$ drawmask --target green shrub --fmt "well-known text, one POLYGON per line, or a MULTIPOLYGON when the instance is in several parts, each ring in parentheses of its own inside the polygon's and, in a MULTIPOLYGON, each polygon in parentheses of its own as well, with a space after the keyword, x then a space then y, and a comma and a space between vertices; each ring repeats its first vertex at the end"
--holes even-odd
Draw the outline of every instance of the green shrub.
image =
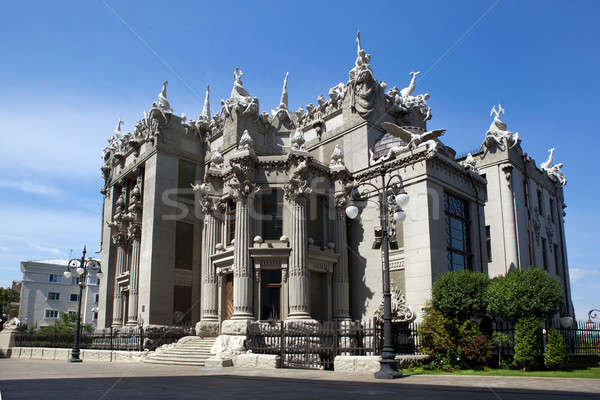
POLYGON ((425 318, 419 328, 419 332, 422 338, 422 349, 428 354, 433 355, 432 367, 447 370, 452 370, 463 366, 469 368, 485 365, 491 356, 492 347, 487 338, 482 332, 478 324, 472 320, 462 321, 455 318, 448 318, 433 307, 427 307, 425 318))
POLYGON ((451 318, 457 318, 461 320, 467 320, 473 318, 480 318, 485 315, 487 306, 486 295, 486 290, 490 280, 487 275, 479 272, 463 271, 447 272, 441 276, 434 282, 432 290, 432 305, 445 316, 451 318))
POLYGON ((515 367, 528 371, 538 366, 541 357, 540 338, 540 330, 538 326, 538 320, 533 317, 527 317, 519 320, 515 327, 515 344, 514 349, 515 351, 513 363, 515 367))
POLYGON ((555 328, 550 328, 547 333, 546 341, 546 345, 544 351, 544 364, 546 368, 551 369, 557 369, 561 367, 565 364, 567 357, 566 350, 563 338, 558 332, 555 328))
POLYGON ((502 365, 506 365, 505 360, 502 359, 502 347, 508 344, 512 344, 512 341, 509 335, 499 331, 493 331, 491 338, 491 342, 495 344, 498 348, 498 367, 502 369, 502 365))
POLYGON ((538 268, 531 268, 523 270, 513 270, 504 276, 500 276, 491 280, 487 288, 486 295, 488 306, 488 311, 493 315, 514 322, 524 318, 530 317, 540 320, 551 318, 558 310, 562 295, 561 284, 545 271, 538 268))

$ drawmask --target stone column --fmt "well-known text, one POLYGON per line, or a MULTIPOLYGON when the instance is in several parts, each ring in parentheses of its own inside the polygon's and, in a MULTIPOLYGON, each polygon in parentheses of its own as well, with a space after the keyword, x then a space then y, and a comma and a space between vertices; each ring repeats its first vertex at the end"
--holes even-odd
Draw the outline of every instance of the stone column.
POLYGON ((344 205, 336 207, 335 242, 335 248, 339 256, 337 264, 334 269, 333 274, 333 318, 337 320, 350 320, 349 309, 349 280, 347 242, 346 217, 344 205))
POLYGON ((126 254, 125 243, 120 240, 117 244, 117 258, 115 267, 114 284, 114 288, 113 315, 113 326, 121 326, 123 321, 122 309, 123 309, 122 299, 119 287, 118 280, 118 276, 122 274, 126 258, 126 254))
POLYGON ((249 251, 251 244, 250 231, 249 196, 246 194, 238 194, 236 202, 234 257, 233 271, 234 311, 232 319, 243 320, 247 320, 254 319, 253 310, 253 279, 252 268, 249 251))
POLYGON ((289 208, 291 211, 290 232, 291 257, 288 282, 289 290, 289 306, 290 312, 287 319, 310 319, 310 290, 307 243, 306 210, 306 198, 302 195, 296 195, 294 196, 289 196, 289 208))
POLYGON ((130 278, 130 287, 128 301, 128 308, 127 325, 137 325, 138 309, 138 298, 139 276, 139 263, 140 241, 140 235, 135 235, 132 241, 131 259, 130 278))
POLYGON ((218 313, 218 280, 216 271, 211 264, 211 256, 214 253, 218 234, 218 221, 213 211, 207 208, 204 212, 204 221, 202 243, 202 297, 201 320, 197 327, 197 334, 200 336, 216 336, 218 333, 219 318, 218 313))
POLYGON ((513 197, 512 182, 512 174, 513 166, 508 164, 502 167, 502 171, 505 175, 505 180, 501 180, 501 194, 502 210, 504 230, 505 250, 506 266, 507 270, 514 266, 514 268, 520 268, 518 245, 517 243, 518 239, 516 231, 515 213, 513 197))

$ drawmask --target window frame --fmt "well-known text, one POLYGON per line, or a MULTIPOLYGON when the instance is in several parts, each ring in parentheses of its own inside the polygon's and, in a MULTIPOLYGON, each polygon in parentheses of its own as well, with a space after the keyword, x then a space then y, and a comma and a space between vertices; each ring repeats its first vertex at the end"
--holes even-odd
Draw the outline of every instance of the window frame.
POLYGON ((58 292, 48 292, 47 299, 49 301, 59 301, 60 299, 60 293, 58 292))
POLYGON ((261 213, 261 228, 262 238, 265 240, 279 240, 283 234, 283 223, 284 225, 283 210, 284 206, 283 201, 283 191, 277 188, 273 188, 267 193, 262 194, 260 199, 261 213), (267 207, 274 208, 275 213, 267 213, 265 209, 267 207), (275 233, 268 234, 266 233, 270 230, 275 233), (265 199, 269 199, 266 203, 265 199), (269 198, 274 196, 274 199, 269 198))
POLYGON ((462 270, 472 270, 472 258, 471 243, 470 211, 469 202, 463 198, 449 192, 444 192, 444 202, 445 228, 448 271, 454 271, 461 270, 456 268, 453 259, 454 255, 460 256, 464 258, 464 264, 462 270), (460 222, 464 245, 464 250, 453 247, 452 224, 453 219, 460 222), (450 210, 450 202, 451 198, 455 199, 463 203, 463 215, 457 214, 450 210))

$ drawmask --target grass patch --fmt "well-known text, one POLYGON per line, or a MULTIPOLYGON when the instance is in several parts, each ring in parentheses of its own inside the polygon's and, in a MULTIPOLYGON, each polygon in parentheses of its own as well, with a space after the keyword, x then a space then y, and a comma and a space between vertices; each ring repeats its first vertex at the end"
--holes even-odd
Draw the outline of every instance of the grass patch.
POLYGON ((532 377, 572 378, 581 378, 600 379, 600 367, 596 367, 553 371, 528 371, 505 369, 462 370, 451 372, 440 370, 426 370, 420 367, 418 368, 413 368, 403 369, 402 372, 406 375, 468 375, 491 376, 509 376, 532 377))

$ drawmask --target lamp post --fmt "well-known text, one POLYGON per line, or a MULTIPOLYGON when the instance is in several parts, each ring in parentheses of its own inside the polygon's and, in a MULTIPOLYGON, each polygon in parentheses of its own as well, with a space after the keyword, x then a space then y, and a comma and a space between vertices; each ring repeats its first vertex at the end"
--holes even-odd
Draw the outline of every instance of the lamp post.
MULTIPOLYGON (((384 310, 383 314, 384 328, 384 343, 380 363, 380 370, 375 373, 375 379, 393 379, 401 377, 402 373, 397 370, 395 355, 395 349, 393 345, 392 335, 391 312, 392 314, 390 279, 389 260, 389 242, 388 223, 390 202, 395 210, 392 217, 394 221, 403 221, 406 217, 406 213, 401 209, 409 202, 409 196, 401 190, 398 184, 392 184, 395 178, 400 179, 399 175, 395 175, 386 180, 387 167, 383 163, 379 169, 381 180, 381 188, 369 182, 361 182, 355 185, 351 195, 352 197, 376 194, 379 198, 378 202, 382 232, 382 242, 384 263, 383 276, 383 300, 384 310), (373 190, 360 193, 358 193, 358 188, 362 186, 368 186, 373 190), (387 197, 390 190, 396 195, 391 198, 387 197)), ((354 205, 349 205, 345 210, 348 218, 355 219, 359 213, 359 209, 354 205)))
POLYGON ((87 284, 87 278, 90 271, 96 271, 96 276, 101 279, 103 275, 99 262, 93 259, 89 258, 86 259, 86 247, 84 247, 81 259, 72 259, 67 263, 66 270, 63 275, 67 279, 74 277, 79 278, 79 287, 78 306, 76 326, 75 337, 71 355, 70 362, 81 362, 80 356, 80 338, 81 316, 81 307, 83 291, 84 288, 87 284))
POLYGON ((593 322, 594 320, 599 321, 600 321, 600 317, 599 317, 598 313, 600 313, 600 309, 591 309, 588 313, 588 322, 593 322))

